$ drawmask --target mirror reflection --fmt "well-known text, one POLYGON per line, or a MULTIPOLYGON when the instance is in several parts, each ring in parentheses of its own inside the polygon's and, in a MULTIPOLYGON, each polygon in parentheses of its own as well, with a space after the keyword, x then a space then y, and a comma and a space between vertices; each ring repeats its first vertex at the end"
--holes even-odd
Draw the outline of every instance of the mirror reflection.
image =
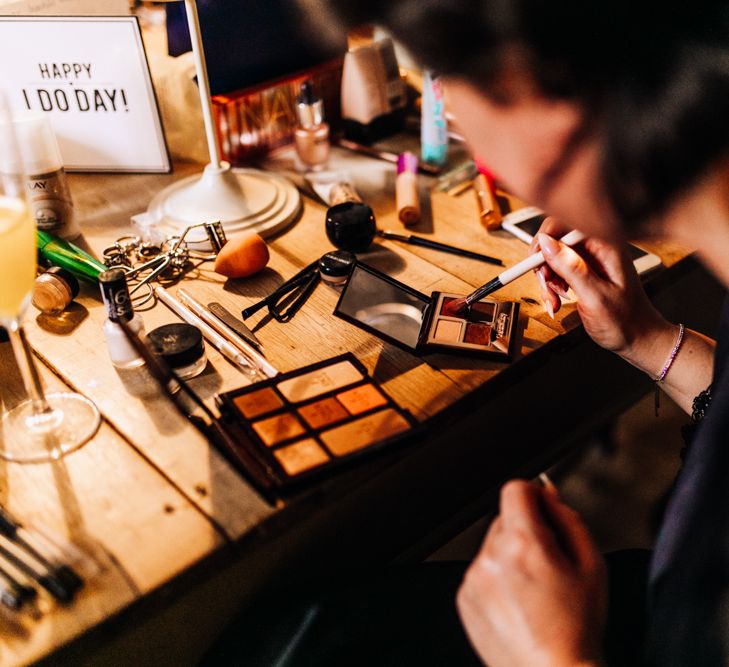
POLYGON ((383 278, 369 271, 361 265, 357 265, 353 271, 343 294, 338 310, 343 314, 378 332, 414 349, 417 345, 425 310, 428 304, 426 300, 407 291, 383 278))

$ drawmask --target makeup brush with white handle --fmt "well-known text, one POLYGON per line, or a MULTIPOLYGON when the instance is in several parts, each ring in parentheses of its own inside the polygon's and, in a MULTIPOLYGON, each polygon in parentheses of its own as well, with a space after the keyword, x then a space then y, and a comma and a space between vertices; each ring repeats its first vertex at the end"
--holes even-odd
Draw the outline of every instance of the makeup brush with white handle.
MULTIPOLYGON (((520 277, 544 264, 545 260, 543 253, 540 251, 502 272, 498 276, 465 297, 448 302, 443 309, 443 314, 458 317, 473 304, 520 277)), ((571 247, 584 240, 585 235, 576 229, 561 237, 560 242, 571 247)))

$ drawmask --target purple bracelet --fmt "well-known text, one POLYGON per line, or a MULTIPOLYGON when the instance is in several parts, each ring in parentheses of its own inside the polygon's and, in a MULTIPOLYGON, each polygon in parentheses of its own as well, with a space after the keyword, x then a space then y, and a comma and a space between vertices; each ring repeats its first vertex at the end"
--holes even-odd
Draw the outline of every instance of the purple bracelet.
POLYGON ((665 379, 680 349, 683 342, 685 330, 684 324, 680 322, 678 336, 676 342, 662 369, 659 374, 654 380, 658 383, 662 383, 665 379))

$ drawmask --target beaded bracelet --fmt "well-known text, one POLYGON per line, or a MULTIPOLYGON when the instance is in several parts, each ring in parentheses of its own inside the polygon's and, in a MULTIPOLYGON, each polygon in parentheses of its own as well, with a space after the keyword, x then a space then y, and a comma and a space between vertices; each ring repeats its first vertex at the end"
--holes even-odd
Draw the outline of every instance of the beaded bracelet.
POLYGON ((683 323, 680 323, 678 335, 675 343, 664 365, 659 374, 654 380, 659 383, 663 382, 680 350, 684 338, 685 328, 683 323))
POLYGON ((659 389, 659 384, 663 383, 679 352, 684 339, 685 329, 684 324, 680 322, 678 335, 675 343, 665 363, 657 377, 654 378, 656 383, 655 388, 655 415, 658 416, 659 412, 659 398, 660 394, 659 389))

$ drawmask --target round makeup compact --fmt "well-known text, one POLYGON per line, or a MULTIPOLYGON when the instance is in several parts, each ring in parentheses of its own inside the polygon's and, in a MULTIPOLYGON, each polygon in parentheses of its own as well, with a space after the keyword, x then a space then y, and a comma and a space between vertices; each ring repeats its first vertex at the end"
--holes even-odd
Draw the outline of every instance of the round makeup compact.
POLYGON ((32 304, 43 313, 53 315, 58 315, 66 309, 79 292, 79 284, 76 278, 68 271, 60 267, 54 266, 36 278, 32 292, 32 304))
POLYGON ((197 376, 205 369, 207 362, 202 334, 198 328, 186 323, 171 323, 156 328, 148 333, 148 338, 155 352, 169 364, 182 379, 187 379, 197 376))
POLYGON ((356 257, 352 253, 345 250, 340 250, 327 253, 319 259, 319 270, 322 280, 333 285, 340 285, 346 283, 352 268, 356 261, 356 257))
POLYGON ((361 252, 367 250, 375 237, 376 225, 374 214, 371 207, 361 202, 348 201, 331 206, 328 210, 325 223, 327 236, 335 247, 352 252, 361 252))

